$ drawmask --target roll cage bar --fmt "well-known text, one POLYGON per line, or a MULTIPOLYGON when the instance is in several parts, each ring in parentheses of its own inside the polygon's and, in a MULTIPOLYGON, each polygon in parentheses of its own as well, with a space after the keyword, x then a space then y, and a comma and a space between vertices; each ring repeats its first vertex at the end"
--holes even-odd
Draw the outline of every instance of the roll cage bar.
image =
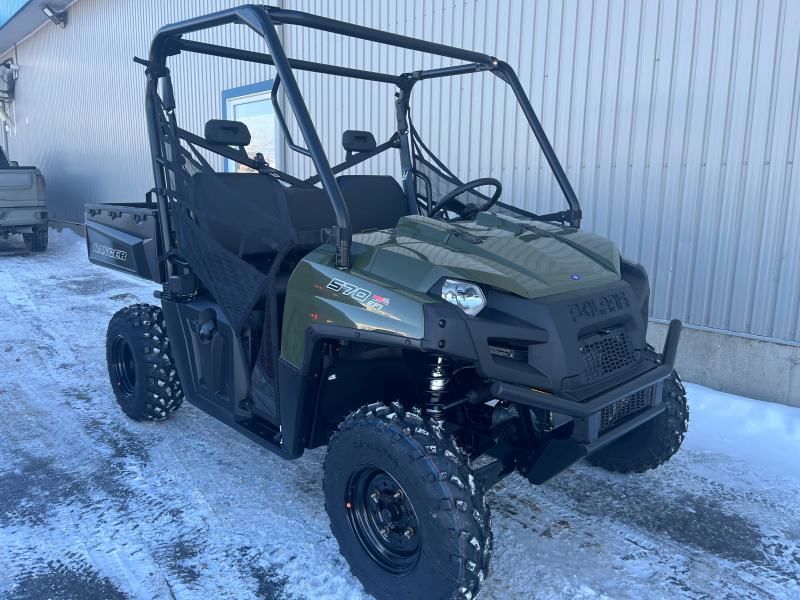
MULTIPOLYGON (((356 156, 341 165, 331 168, 293 73, 298 70, 393 84, 399 89, 396 95, 397 134, 379 148, 399 147, 404 188, 410 207, 417 208, 417 195, 412 154, 408 116, 410 95, 415 84, 424 80, 487 71, 497 76, 510 86, 570 207, 564 212, 547 215, 577 228, 581 220, 581 209, 574 191, 515 72, 510 65, 489 55, 374 29, 298 11, 248 4, 190 19, 162 27, 152 40, 148 60, 134 59, 147 67, 146 108, 155 184, 165 255, 170 256, 174 250, 169 199, 177 197, 176 166, 179 162, 181 139, 227 156, 234 149, 209 148, 200 137, 178 128, 175 116, 175 102, 167 59, 184 51, 275 66, 277 73, 273 90, 282 84, 288 101, 306 145, 302 148, 293 142, 279 106, 276 114, 290 148, 310 157, 318 174, 304 183, 321 182, 335 212, 336 226, 323 232, 321 238, 336 245, 336 267, 349 269, 352 233, 349 213, 334 173, 377 154, 362 157, 356 156), (465 61, 464 64, 392 75, 365 70, 288 58, 276 30, 275 25, 295 25, 397 47, 465 61), (182 35, 226 24, 242 24, 248 26, 265 40, 269 53, 267 54, 183 39, 182 35)), ((268 172, 292 183, 300 181, 268 167, 268 172)), ((236 160, 265 173, 262 166, 239 156, 236 160)), ((168 273, 172 270, 167 260, 168 273)))

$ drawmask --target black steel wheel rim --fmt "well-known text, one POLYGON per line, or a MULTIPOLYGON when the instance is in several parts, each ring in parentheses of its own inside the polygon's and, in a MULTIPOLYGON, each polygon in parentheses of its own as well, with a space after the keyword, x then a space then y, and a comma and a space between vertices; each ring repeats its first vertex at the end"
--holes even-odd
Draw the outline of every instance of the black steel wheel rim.
POLYGON ((125 338, 121 336, 117 336, 113 342, 111 352, 111 368, 118 386, 125 395, 130 396, 134 394, 136 381, 136 371, 132 348, 125 338))
POLYGON ((412 504, 405 491, 391 475, 379 467, 369 465, 358 468, 350 477, 347 488, 346 507, 348 520, 355 536, 362 548, 377 565, 391 574, 403 574, 414 568, 418 561, 421 549, 418 519, 412 504))

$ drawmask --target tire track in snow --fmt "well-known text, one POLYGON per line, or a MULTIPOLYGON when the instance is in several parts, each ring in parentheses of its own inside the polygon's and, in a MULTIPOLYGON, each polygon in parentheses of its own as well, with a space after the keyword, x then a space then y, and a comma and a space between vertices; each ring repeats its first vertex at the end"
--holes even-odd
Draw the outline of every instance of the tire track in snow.
MULTIPOLYGON (((204 500, 206 493, 190 477, 181 497, 165 503, 160 500, 158 494, 170 489, 170 484, 176 484, 174 476, 168 483, 152 479, 153 471, 146 475, 155 486, 154 494, 149 492, 150 483, 137 482, 135 489, 126 491, 125 495, 136 495, 141 505, 130 515, 137 518, 143 514, 163 514, 174 510, 185 521, 185 512, 180 506, 190 503, 200 509, 200 518, 193 514, 193 521, 210 521, 218 523, 216 532, 210 532, 207 523, 166 522, 162 528, 167 532, 181 531, 177 537, 170 536, 154 545, 145 543, 127 549, 129 554, 143 556, 155 563, 164 562, 168 565, 163 576, 172 593, 185 597, 197 594, 197 589, 190 586, 200 577, 200 571, 185 560, 199 558, 203 561, 213 560, 228 563, 233 559, 243 564, 244 576, 251 578, 263 593, 276 594, 281 590, 285 580, 274 563, 260 564, 265 548, 275 555, 283 544, 281 539, 274 539, 255 548, 242 543, 234 549, 235 558, 227 543, 218 548, 203 539, 209 537, 231 540, 230 532, 236 529, 225 516, 225 511, 220 511, 204 500), (187 540, 186 531, 195 526, 195 537, 187 540)), ((105 458, 120 459, 118 446, 130 450, 130 443, 123 440, 117 444, 130 427, 136 430, 136 435, 153 438, 143 431, 159 428, 160 424, 153 426, 133 424, 126 421, 124 427, 118 424, 120 417, 105 379, 104 355, 95 363, 86 363, 82 356, 86 353, 87 345, 62 344, 57 355, 73 374, 86 375, 79 378, 90 383, 76 386, 62 386, 59 375, 50 375, 47 388, 41 387, 36 395, 54 398, 68 398, 71 394, 83 400, 84 404, 61 400, 72 416, 79 416, 77 426, 68 435, 63 421, 57 431, 42 431, 44 440, 68 437, 73 440, 87 433, 94 439, 90 447, 108 448, 105 458), (96 411, 97 402, 104 402, 104 410, 96 411), (101 382, 98 386, 98 374, 101 382), (99 370, 103 373, 92 373, 99 370)), ((191 407, 187 407, 183 412, 193 420, 200 419, 198 435, 186 436, 187 432, 173 429, 170 436, 161 435, 147 444, 165 444, 172 447, 173 436, 178 435, 180 440, 191 436, 189 449, 170 447, 167 453, 166 468, 174 467, 174 472, 200 473, 206 464, 198 464, 196 460, 187 462, 185 457, 189 456, 198 439, 208 435, 209 424, 234 441, 237 447, 251 454, 255 448, 260 454, 266 454, 191 407), (176 464, 169 464, 169 458, 177 458, 179 453, 183 456, 176 464)), ((46 321, 36 304, 24 295, 24 284, 7 277, 0 279, 5 298, 30 330, 42 331, 46 321)), ((93 529, 84 527, 80 537, 91 539, 109 538, 109 532, 124 539, 131 534, 120 530, 119 523, 108 523, 108 514, 116 509, 107 497, 87 509, 94 514, 98 526, 93 529), (107 531, 110 526, 114 532, 107 531)), ((127 591, 141 597, 161 595, 155 588, 142 592, 137 586, 136 579, 121 573, 124 569, 114 567, 115 560, 105 560, 104 568, 116 571, 116 579, 123 582, 127 591)), ((102 346, 108 317, 117 306, 108 307, 98 323, 86 324, 85 337, 94 339, 88 343, 102 346)), ((46 325, 57 338, 68 340, 75 330, 75 322, 65 320, 46 325)), ((28 348, 25 358, 46 373, 49 359, 43 352, 28 348)), ((309 543, 312 548, 327 540, 331 555, 335 550, 326 524, 324 533, 313 538, 309 543)), ((33 405, 35 412, 42 413, 33 393, 18 390, 17 394, 24 404, 33 405)), ((94 562, 98 563, 98 557, 120 555, 120 549, 112 545, 95 552, 94 562)), ((29 444, 28 435, 23 435, 8 440, 12 446, 23 447, 29 444)), ((221 597, 238 595, 225 586, 210 586, 221 597)), ((251 495, 253 510, 263 510, 263 495, 257 496, 251 495)), ((57 448, 47 446, 37 448, 37 454, 52 455, 58 452, 57 448)), ((81 289, 112 291, 114 286, 82 285, 81 289)), ((47 273, 34 273, 35 269, 30 269, 23 280, 39 279, 47 273)), ((304 519, 291 519, 290 530, 304 527, 304 519)), ((116 481, 131 477, 131 472, 120 472, 116 481)), ((280 465, 279 471, 297 469, 295 465, 280 465)), ((146 302, 152 288, 147 286, 147 294, 135 299, 146 302)), ((297 557, 292 552, 284 558, 286 562, 294 561, 297 557)), ((345 585, 352 590, 355 581, 348 577, 345 585)), ((152 532, 144 537, 149 540, 159 540, 152 532)), ((40 298, 41 306, 48 307, 48 298, 40 298)), ((313 570, 316 565, 312 559, 305 571, 313 570)), ((246 530, 252 525, 240 519, 241 524, 246 530)), ((248 465, 248 477, 252 477, 253 465, 248 465)), ((279 506, 284 508, 292 502, 280 501, 279 506)), ((133 301, 129 295, 121 299, 127 303, 133 301)), ((275 514, 275 519, 285 518, 285 515, 275 514)), ((112 499, 120 494, 109 491, 112 499)), ((120 276, 126 285, 130 279, 120 276)), ((279 460, 269 454, 268 458, 274 461, 279 460)), ((252 542, 252 536, 242 536, 252 542)), ((92 308, 90 302, 83 307, 92 308)), ((208 457, 201 456, 204 463, 208 457)))
MULTIPOLYGON (((70 517, 71 512, 59 519, 70 523, 68 530, 81 532, 75 539, 80 544, 81 558, 106 572, 113 572, 117 581, 124 581, 126 589, 136 597, 162 597, 164 591, 158 586, 144 589, 138 582, 142 577, 130 575, 131 570, 117 548, 99 545, 89 548, 81 540, 108 540, 108 513, 114 509, 114 504, 123 505, 132 495, 143 496, 143 490, 133 491, 123 484, 128 475, 124 466, 115 461, 126 461, 130 444, 115 444, 120 434, 91 438, 92 433, 105 431, 96 420, 98 412, 89 405, 72 404, 69 399, 70 388, 62 387, 59 375, 52 370, 52 345, 46 353, 38 346, 25 352, 25 362, 39 374, 35 391, 24 385, 19 387, 18 395, 31 413, 30 426, 17 429, 6 436, 13 447, 32 449, 39 456, 63 456, 63 448, 57 447, 55 440, 68 441, 71 451, 82 455, 82 464, 98 462, 102 465, 98 471, 80 474, 88 480, 87 486, 72 491, 72 500, 79 499, 81 513, 78 526, 70 517), (54 423, 48 412, 54 407, 45 403, 53 403, 69 410, 59 410, 60 419, 54 423), (37 439, 31 444, 30 431, 38 430, 37 439), (87 431, 91 437, 86 444, 87 431)), ((18 316, 37 337, 42 336, 47 326, 49 339, 72 340, 76 327, 70 320, 48 320, 42 317, 37 301, 46 308, 50 299, 39 297, 36 302, 24 296, 19 285, 9 278, 7 273, 0 273, 0 288, 18 316)), ((67 361, 75 375, 85 376, 87 369, 81 367, 83 360, 73 343, 55 345, 59 359, 67 361)), ((25 270, 27 280, 47 280, 38 263, 25 270)), ((157 511, 163 502, 158 496, 150 495, 146 504, 149 511, 157 511)), ((64 481, 74 477, 71 472, 56 472, 51 479, 64 481)), ((136 459, 146 463, 146 456, 139 450, 136 459)), ((83 393, 84 400, 94 400, 83 393)))

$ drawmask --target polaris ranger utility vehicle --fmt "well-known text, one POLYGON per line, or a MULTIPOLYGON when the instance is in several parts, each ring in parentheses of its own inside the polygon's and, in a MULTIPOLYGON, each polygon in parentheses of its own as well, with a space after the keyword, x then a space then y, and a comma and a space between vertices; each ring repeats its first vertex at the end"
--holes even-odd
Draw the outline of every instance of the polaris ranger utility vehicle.
POLYGON ((21 234, 26 248, 34 252, 44 252, 48 245, 48 213, 45 180, 38 168, 31 166, 20 166, 14 161, 9 161, 4 151, 0 147, 0 237, 5 238, 13 234, 21 234))
POLYGON ((161 420, 177 409, 183 398, 285 459, 297 458, 307 449, 327 445, 323 486, 331 528, 355 576, 377 598, 473 598, 487 573, 492 538, 485 490, 512 472, 541 484, 583 458, 614 472, 638 472, 658 466, 677 452, 687 428, 685 393, 673 368, 681 325, 673 320, 661 354, 645 344, 650 289, 644 268, 622 259, 612 242, 579 230, 581 213, 576 196, 512 67, 495 57, 280 8, 247 5, 163 27, 154 37, 148 58, 146 102, 155 186, 143 204, 87 206, 87 243, 91 261, 159 282, 160 307, 139 304, 119 310, 108 327, 107 358, 112 388, 124 412, 135 420, 161 420), (429 79, 485 72, 509 85, 564 195, 568 209, 539 216, 501 202, 502 182, 486 177, 463 183, 426 145, 412 123, 408 102, 414 88, 429 79), (273 105, 288 148, 311 157, 317 174, 303 181, 247 153, 251 133, 241 122, 210 120, 202 136, 180 128, 168 60, 186 52, 275 66, 273 105), (297 70, 385 83, 396 90, 394 135, 380 145, 365 131, 343 131, 346 161, 331 167, 293 74, 297 70), (395 75, 287 58, 276 31, 276 25, 305 27, 454 59, 452 66, 395 75), (245 24, 265 39, 268 54, 188 40, 185 34, 231 23, 245 24), (336 175, 383 152, 397 153, 402 183, 387 175, 336 175), (213 153, 250 168, 253 173, 220 173, 211 167, 213 153), (281 108, 292 109, 305 145, 292 139, 281 108), (279 86, 284 91, 285 107, 277 104, 279 86))

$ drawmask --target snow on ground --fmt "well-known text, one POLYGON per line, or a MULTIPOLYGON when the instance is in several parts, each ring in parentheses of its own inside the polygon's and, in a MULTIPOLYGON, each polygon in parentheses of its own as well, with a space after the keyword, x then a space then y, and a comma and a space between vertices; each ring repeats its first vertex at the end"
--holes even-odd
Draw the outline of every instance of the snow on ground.
MULTIPOLYGON (((51 249, 43 255, 27 254, 17 239, 0 242, 0 599, 19 600, 25 598, 363 598, 363 592, 347 568, 330 533, 321 492, 322 451, 311 451, 295 462, 285 462, 187 404, 167 423, 137 424, 126 419, 116 405, 105 374, 104 335, 109 318, 118 308, 137 301, 152 302, 153 285, 88 264, 82 238, 68 231, 51 237, 51 249)), ((496 536, 492 568, 481 598, 800 598, 800 464, 800 409, 769 405, 688 384, 691 412, 690 430, 682 451, 662 469, 639 476, 614 476, 582 463, 538 489, 517 476, 507 479, 489 493, 496 536)))

